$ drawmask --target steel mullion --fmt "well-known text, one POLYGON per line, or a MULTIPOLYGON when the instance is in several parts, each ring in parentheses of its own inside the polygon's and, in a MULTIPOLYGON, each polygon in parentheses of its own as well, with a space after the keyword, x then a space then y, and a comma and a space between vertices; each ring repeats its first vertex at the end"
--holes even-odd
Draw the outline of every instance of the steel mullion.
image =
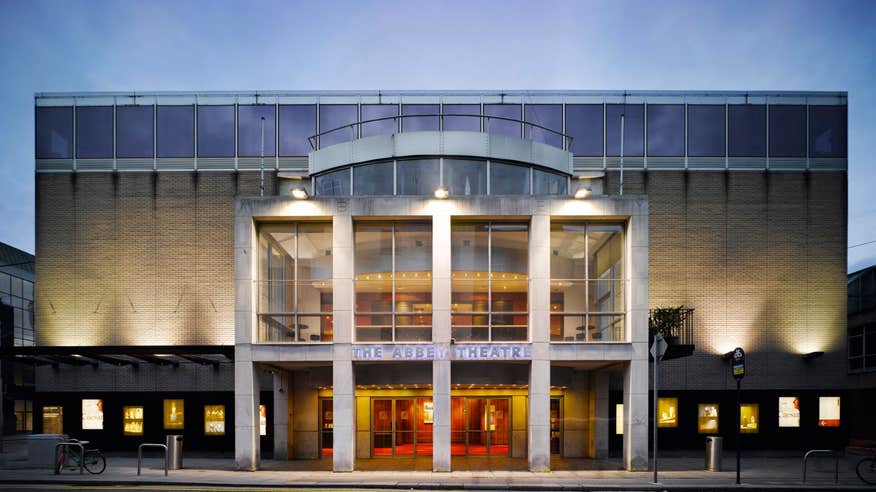
POLYGON ((487 341, 492 341, 492 280, 492 223, 487 221, 488 243, 488 263, 487 268, 488 278, 487 276, 488 284, 488 303, 487 307, 488 319, 488 337, 487 341))
POLYGON ((390 309, 392 337, 392 342, 396 342, 396 318, 395 314, 396 304, 396 244, 395 240, 396 228, 396 224, 394 221, 391 225, 391 271, 392 275, 391 284, 391 305, 390 309))
POLYGON ((589 285, 590 281, 589 277, 590 273, 589 268, 590 268, 589 243, 589 231, 590 225, 585 225, 584 236, 585 258, 585 271, 584 275, 585 281, 585 294, 584 319, 585 323, 584 324, 585 342, 589 342, 590 334, 588 328, 589 324, 590 310, 589 285))
POLYGON ((299 224, 295 222, 295 254, 293 258, 293 295, 294 297, 293 302, 294 312, 295 334, 295 342, 298 342, 300 337, 298 331, 300 325, 299 320, 298 291, 298 271, 299 241, 299 224))

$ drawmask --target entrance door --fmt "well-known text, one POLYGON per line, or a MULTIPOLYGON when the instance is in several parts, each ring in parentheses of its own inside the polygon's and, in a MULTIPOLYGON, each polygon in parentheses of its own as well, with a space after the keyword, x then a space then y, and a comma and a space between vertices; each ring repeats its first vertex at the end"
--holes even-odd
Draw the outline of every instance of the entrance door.
POLYGON ((320 444, 321 450, 321 455, 325 457, 333 455, 333 400, 330 398, 320 399, 321 406, 320 413, 321 420, 320 431, 321 442, 320 444))
POLYGON ((451 427, 451 455, 488 456, 507 456, 510 452, 510 400, 506 398, 469 398, 457 397, 451 399, 451 410, 452 414, 451 427))
POLYGON ((404 398, 392 399, 373 399, 372 417, 373 421, 372 457, 407 457, 432 455, 432 422, 433 410, 431 398, 404 398))

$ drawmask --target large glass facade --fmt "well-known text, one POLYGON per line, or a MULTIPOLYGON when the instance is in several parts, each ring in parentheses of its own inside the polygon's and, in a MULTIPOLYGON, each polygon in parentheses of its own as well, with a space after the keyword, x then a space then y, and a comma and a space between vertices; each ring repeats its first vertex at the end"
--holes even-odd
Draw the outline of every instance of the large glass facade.
POLYGON ((442 116, 443 131, 469 131, 478 132, 481 128, 481 121, 480 117, 481 109, 479 104, 444 104, 442 114, 451 116, 442 116))
POLYGON ((692 157, 724 157, 726 146, 725 132, 726 124, 725 105, 690 105, 687 107, 688 115, 687 131, 688 135, 688 155, 692 157))
POLYGON ((379 120, 361 124, 361 137, 392 134, 398 132, 398 118, 392 118, 398 115, 399 105, 391 104, 365 104, 361 106, 361 121, 379 120))
POLYGON ((0 272, 0 303, 13 307, 13 328, 12 333, 14 346, 34 346, 34 282, 4 272, 0 272))
POLYGON ((73 152, 73 107, 37 107, 35 111, 35 154, 37 159, 65 159, 72 158, 73 152))
POLYGON ((430 115, 438 115, 440 108, 438 104, 406 104, 402 106, 402 114, 406 116, 402 121, 402 131, 408 132, 419 131, 435 131, 439 130, 439 116, 427 116, 430 115), (427 115, 425 116, 414 116, 416 115, 427 115))
POLYGON ((257 157, 262 155, 262 148, 265 156, 275 156, 275 107, 271 105, 239 105, 238 110, 238 138, 238 156, 243 157, 257 157), (264 129, 263 134, 264 138, 262 141, 262 125, 264 129))
POLYGON ((551 283, 550 306, 551 317, 550 340, 556 342, 574 342, 625 341, 625 295, 624 224, 600 223, 556 222, 551 224, 551 283))
POLYGON ((571 150, 574 155, 583 156, 603 156, 603 129, 604 125, 602 104, 567 104, 566 108, 565 123, 566 121, 565 133, 572 137, 571 150))
POLYGON ((648 106, 647 117, 648 122, 647 127, 647 151, 649 156, 662 157, 676 157, 683 156, 685 151, 685 116, 684 105, 678 104, 653 104, 648 106))
POLYGON ((308 138, 316 134, 316 105, 280 105, 279 110, 278 126, 279 142, 279 156, 305 156, 313 150, 308 138))
POLYGON ((331 342, 333 337, 332 298, 332 224, 317 222, 302 222, 287 224, 265 224, 259 228, 258 341, 270 343, 298 343, 331 342))
POLYGON ((728 153, 730 157, 764 157, 766 153, 766 107, 762 105, 729 105, 728 110, 728 153))
POLYGON ((538 142, 545 143, 556 147, 563 148, 563 137, 561 136, 563 128, 563 108, 561 104, 529 104, 525 106, 525 121, 553 131, 553 132, 529 125, 525 125, 525 138, 538 142))
POLYGON ((455 197, 477 195, 483 195, 487 194, 486 162, 481 160, 448 159, 444 159, 443 176, 443 184, 449 191, 451 196, 455 197))
POLYGON ((200 105, 198 109, 197 142, 198 156, 207 158, 214 157, 234 157, 235 153, 234 138, 234 131, 235 107, 230 105, 216 106, 208 106, 200 105))
POLYGON ((319 105, 319 131, 322 135, 319 138, 319 146, 324 147, 356 139, 358 135, 358 129, 356 125, 340 128, 341 127, 358 122, 358 106, 354 104, 337 104, 333 105, 319 105), (324 131, 329 133, 322 134, 324 131))
POLYGON ((629 157, 640 157, 644 155, 644 105, 638 104, 608 104, 605 112, 606 144, 606 156, 621 156, 621 120, 623 115, 623 155, 629 157))
POLYGON ((418 222, 357 222, 354 229, 355 301, 355 329, 357 341, 432 341, 432 232, 430 223, 418 222))
POLYGON ((847 156, 847 106, 809 106, 809 113, 809 148, 810 157, 827 157, 838 158, 847 156))
POLYGON ((805 157, 806 153, 805 136, 806 120, 805 107, 801 105, 771 105, 769 109, 769 157, 789 158, 798 157, 805 157))
POLYGON ((528 334, 528 224, 495 222, 457 222, 452 224, 451 241, 452 289, 451 297, 452 337, 456 342, 483 341, 527 341, 528 334))
POLYGON ((154 110, 152 106, 117 106, 116 111, 116 155, 120 158, 152 158, 154 154, 154 110))
POLYGON ((186 106, 157 106, 157 134, 156 138, 157 150, 157 158, 182 158, 194 156, 194 106, 188 105, 186 106))
POLYGON ((489 133, 506 135, 521 138, 521 132, 521 106, 516 104, 486 104, 482 107, 484 116, 492 116, 506 119, 490 118, 484 118, 484 131, 489 133), (513 120, 519 121, 508 121, 508 119, 513 120))
POLYGON ((109 106, 77 107, 76 116, 76 150, 77 158, 113 158, 113 107, 109 106))

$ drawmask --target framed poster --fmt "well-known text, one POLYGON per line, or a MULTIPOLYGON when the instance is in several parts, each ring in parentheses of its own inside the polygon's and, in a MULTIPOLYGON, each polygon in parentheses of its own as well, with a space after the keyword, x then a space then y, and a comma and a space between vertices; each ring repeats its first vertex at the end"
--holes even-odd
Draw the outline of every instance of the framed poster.
POLYGON ((800 414, 799 397, 790 396, 788 397, 779 397, 778 414, 778 423, 779 427, 796 428, 800 426, 800 414))
POLYGON ((759 404, 743 404, 740 405, 740 420, 739 424, 741 433, 757 433, 759 429, 759 404))
POLYGON ((658 418, 657 424, 658 428, 678 428, 678 398, 658 398, 657 412, 658 418))
POLYGON ((259 405, 259 436, 267 436, 267 426, 266 405, 259 405))
POLYGON ((624 419, 624 408, 622 403, 618 403, 620 404, 616 404, 616 414, 615 435, 623 435, 623 431, 624 427, 623 423, 624 419))
POLYGON ((63 406, 42 406, 43 433, 48 434, 63 434, 63 406))
POLYGON ((123 434, 126 436, 143 436, 144 407, 140 406, 125 406, 123 409, 123 434))
POLYGON ((172 430, 184 428, 184 400, 180 399, 164 399, 164 429, 172 430))
POLYGON ((424 424, 433 424, 434 407, 432 401, 427 401, 423 403, 423 420, 424 424))
POLYGON ((225 434, 225 405, 205 405, 204 408, 205 435, 210 436, 220 436, 225 434))
POLYGON ((84 430, 103 430, 103 404, 101 399, 82 399, 82 417, 81 428, 84 430))
POLYGON ((827 397, 819 397, 819 416, 818 427, 840 427, 840 397, 832 396, 827 397))
POLYGON ((719 428, 719 408, 718 404, 712 403, 698 404, 698 432, 702 434, 710 434, 717 433, 719 428))

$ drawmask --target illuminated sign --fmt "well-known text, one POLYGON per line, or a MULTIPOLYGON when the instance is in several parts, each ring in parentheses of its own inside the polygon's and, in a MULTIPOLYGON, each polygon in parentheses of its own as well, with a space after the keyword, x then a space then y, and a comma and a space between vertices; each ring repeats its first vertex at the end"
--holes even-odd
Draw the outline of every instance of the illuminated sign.
POLYGON ((184 400, 180 399, 164 399, 164 429, 184 429, 184 400))
POLYGON ((267 424, 266 405, 259 405, 259 436, 267 436, 267 424))
POLYGON ((103 404, 101 399, 82 399, 82 430, 103 430, 103 404))
POLYGON ((358 361, 421 361, 444 360, 474 361, 509 360, 530 360, 532 356, 531 346, 527 344, 465 344, 443 347, 432 344, 385 345, 353 345, 352 350, 352 359, 358 361))
POLYGON ((819 397, 819 416, 818 427, 840 427, 840 397, 819 397))
POLYGON ((798 397, 779 397, 779 427, 800 427, 800 414, 799 401, 798 397))

